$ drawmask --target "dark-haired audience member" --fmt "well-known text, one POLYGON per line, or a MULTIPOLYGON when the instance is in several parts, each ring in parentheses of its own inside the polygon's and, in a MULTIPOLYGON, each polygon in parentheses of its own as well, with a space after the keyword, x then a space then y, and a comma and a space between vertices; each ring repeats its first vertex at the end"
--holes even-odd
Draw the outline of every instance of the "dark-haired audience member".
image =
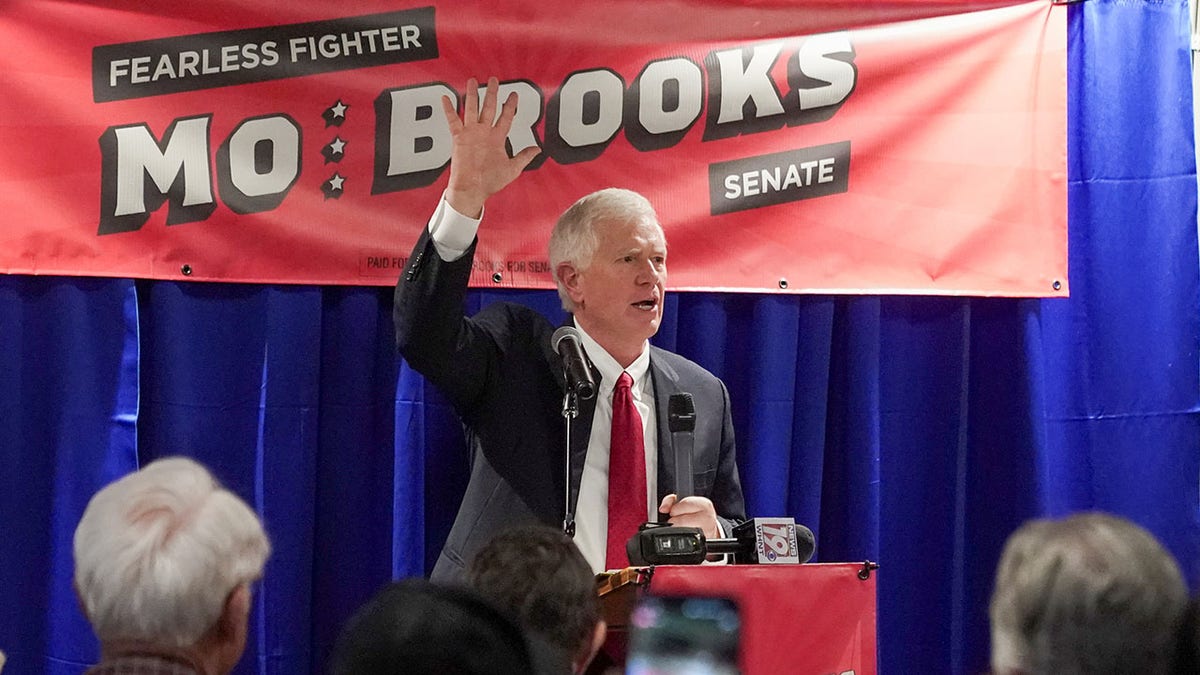
POLYGON ((544 673, 583 673, 605 639, 606 625, 602 619, 592 570, 572 540, 559 530, 547 526, 533 525, 509 529, 496 536, 478 552, 468 567, 467 580, 469 584, 499 607, 508 609, 518 618, 531 641, 535 659, 544 673))
POLYGON ((438 586, 421 578, 390 583, 362 606, 345 626, 334 648, 330 671, 331 675, 393 675, 397 673, 416 675, 501 675, 534 673, 523 631, 515 622, 468 588, 438 586))
POLYGON ((993 672, 997 675, 1074 674, 1124 674, 1153 675, 1170 673, 1175 660, 1177 635, 1187 603, 1186 587, 1176 561, 1148 531, 1123 518, 1100 513, 1084 513, 1058 520, 1034 520, 1023 525, 1008 539, 998 566, 990 609, 993 672))
POLYGON ((106 486, 91 499, 74 534, 75 587, 84 611, 101 643, 102 659, 87 675, 222 675, 231 671, 244 652, 251 598, 250 584, 260 577, 271 548, 257 515, 238 497, 222 487, 202 465, 183 457, 158 460, 106 486))

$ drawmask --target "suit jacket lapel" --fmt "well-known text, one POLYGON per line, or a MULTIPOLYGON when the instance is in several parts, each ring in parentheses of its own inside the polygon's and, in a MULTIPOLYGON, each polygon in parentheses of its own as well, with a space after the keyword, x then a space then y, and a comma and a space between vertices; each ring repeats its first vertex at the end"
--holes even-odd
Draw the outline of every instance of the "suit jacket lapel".
MULTIPOLYGON (((573 514, 577 506, 580 485, 585 462, 596 405, 595 397, 593 399, 579 402, 579 415, 572 421, 570 444, 571 449, 570 456, 571 488, 570 492, 571 510, 573 514)), ((600 380, 599 374, 593 370, 593 375, 598 384, 600 380)))

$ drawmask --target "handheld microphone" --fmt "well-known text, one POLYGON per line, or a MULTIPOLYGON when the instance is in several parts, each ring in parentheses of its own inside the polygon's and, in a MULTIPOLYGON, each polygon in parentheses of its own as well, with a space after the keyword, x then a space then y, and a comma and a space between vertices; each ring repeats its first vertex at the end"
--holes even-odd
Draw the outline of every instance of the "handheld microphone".
POLYGON ((551 335, 551 346, 561 359, 568 390, 576 393, 580 399, 586 400, 594 397, 596 392, 595 384, 581 345, 580 334, 573 326, 561 326, 551 335))
POLYGON ((806 562, 812 558, 815 548, 814 534, 807 527, 796 524, 792 518, 754 518, 734 527, 734 537, 707 539, 700 528, 669 526, 645 526, 627 542, 627 552, 631 565, 684 564, 699 564, 711 554, 733 554, 735 563, 768 564, 797 564, 806 562))
POLYGON ((690 393, 677 393, 670 396, 668 402, 668 414, 669 430, 672 436, 672 445, 674 450, 676 493, 679 499, 693 495, 692 459, 694 444, 694 432, 696 421, 694 400, 690 393))

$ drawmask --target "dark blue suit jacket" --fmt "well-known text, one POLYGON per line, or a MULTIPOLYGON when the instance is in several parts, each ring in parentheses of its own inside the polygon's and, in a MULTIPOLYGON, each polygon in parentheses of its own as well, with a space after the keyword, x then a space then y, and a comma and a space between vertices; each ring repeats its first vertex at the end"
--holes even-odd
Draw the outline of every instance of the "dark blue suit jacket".
MULTIPOLYGON (((440 258, 426 230, 421 236, 398 283, 394 306, 397 346, 409 365, 435 384, 452 402, 463 421, 473 454, 469 483, 457 517, 431 577, 437 581, 458 581, 474 555, 493 536, 508 527, 536 522, 559 527, 564 516, 564 425, 561 412, 565 386, 560 362, 549 343, 554 327, 544 316, 524 306, 508 303, 492 304, 470 319, 463 316, 464 302, 475 245, 461 259, 447 263, 440 258)), ((728 392, 722 382, 699 365, 670 352, 651 346, 650 369, 656 402, 659 448, 657 485, 660 499, 675 490, 674 451, 666 417, 670 395, 685 392, 692 394, 697 412, 692 465, 694 493, 711 499, 726 528, 745 518, 743 497, 738 474, 728 392)), ((571 432, 571 507, 574 512, 594 413, 594 401, 583 401, 571 432)))

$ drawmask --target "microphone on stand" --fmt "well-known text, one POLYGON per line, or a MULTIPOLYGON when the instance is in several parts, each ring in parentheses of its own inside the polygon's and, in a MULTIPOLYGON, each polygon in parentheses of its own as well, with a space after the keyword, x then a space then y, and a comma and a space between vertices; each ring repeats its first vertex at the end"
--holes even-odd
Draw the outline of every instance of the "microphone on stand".
POLYGON ((595 397, 596 389, 589 365, 583 351, 579 331, 572 326, 563 326, 555 330, 551 338, 551 346, 561 359, 568 390, 577 394, 580 399, 587 400, 595 397))
POLYGON ((571 442, 572 422, 578 414, 578 401, 592 399, 595 395, 596 389, 589 365, 581 345, 581 337, 579 331, 571 326, 562 326, 551 335, 551 346, 561 359, 566 385, 562 408, 565 436, 564 459, 564 518, 562 527, 565 534, 573 539, 576 529, 575 516, 571 501, 571 442))

